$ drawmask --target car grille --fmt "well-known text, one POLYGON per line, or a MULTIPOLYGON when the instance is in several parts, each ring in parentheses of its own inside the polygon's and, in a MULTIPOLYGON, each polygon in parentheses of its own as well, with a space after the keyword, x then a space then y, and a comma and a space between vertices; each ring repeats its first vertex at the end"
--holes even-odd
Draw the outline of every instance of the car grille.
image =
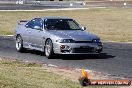
POLYGON ((93 41, 75 41, 75 43, 93 43, 93 41))
POLYGON ((92 47, 88 47, 90 48, 75 48, 73 49, 73 53, 93 53, 94 52, 94 48, 92 47))

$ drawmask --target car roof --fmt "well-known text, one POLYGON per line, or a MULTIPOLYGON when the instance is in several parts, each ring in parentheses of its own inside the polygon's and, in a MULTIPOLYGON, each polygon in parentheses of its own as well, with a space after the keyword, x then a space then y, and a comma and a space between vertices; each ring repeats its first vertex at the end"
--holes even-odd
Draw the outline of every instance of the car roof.
POLYGON ((46 19, 70 19, 72 18, 60 16, 46 16, 41 18, 46 19))

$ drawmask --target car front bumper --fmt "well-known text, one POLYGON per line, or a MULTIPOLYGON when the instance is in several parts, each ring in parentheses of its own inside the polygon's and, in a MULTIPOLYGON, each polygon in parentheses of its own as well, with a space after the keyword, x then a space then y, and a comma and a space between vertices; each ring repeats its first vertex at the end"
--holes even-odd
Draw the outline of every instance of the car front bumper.
POLYGON ((98 54, 103 50, 102 43, 61 43, 55 42, 54 44, 53 42, 53 47, 54 53, 59 54, 98 54))

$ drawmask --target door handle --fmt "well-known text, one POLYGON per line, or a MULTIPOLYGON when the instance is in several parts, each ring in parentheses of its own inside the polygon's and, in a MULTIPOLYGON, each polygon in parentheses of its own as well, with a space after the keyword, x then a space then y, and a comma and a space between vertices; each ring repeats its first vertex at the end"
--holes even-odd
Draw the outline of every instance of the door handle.
POLYGON ((45 39, 45 37, 42 38, 45 39))

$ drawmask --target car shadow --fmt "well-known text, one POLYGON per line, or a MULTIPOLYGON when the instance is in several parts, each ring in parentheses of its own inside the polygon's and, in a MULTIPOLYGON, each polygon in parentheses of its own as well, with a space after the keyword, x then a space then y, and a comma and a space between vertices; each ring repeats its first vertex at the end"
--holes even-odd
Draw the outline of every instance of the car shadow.
POLYGON ((53 59, 57 59, 68 60, 80 60, 93 59, 108 59, 116 57, 117 56, 109 55, 106 53, 101 53, 99 56, 91 55, 84 54, 86 55, 82 54, 76 55, 55 55, 57 56, 53 59))
MULTIPOLYGON (((59 55, 57 54, 54 56, 55 57, 50 59, 56 59, 69 60, 80 60, 93 59, 108 59, 116 57, 117 56, 110 55, 106 53, 102 53, 98 56, 92 55, 83 54, 75 55, 59 55)), ((29 53, 38 55, 43 56, 45 56, 44 52, 42 52, 35 50, 27 50, 23 53, 29 53)))
POLYGON ((45 56, 44 52, 39 51, 35 50, 33 50, 28 49, 22 53, 25 53, 36 54, 36 55, 45 56))

